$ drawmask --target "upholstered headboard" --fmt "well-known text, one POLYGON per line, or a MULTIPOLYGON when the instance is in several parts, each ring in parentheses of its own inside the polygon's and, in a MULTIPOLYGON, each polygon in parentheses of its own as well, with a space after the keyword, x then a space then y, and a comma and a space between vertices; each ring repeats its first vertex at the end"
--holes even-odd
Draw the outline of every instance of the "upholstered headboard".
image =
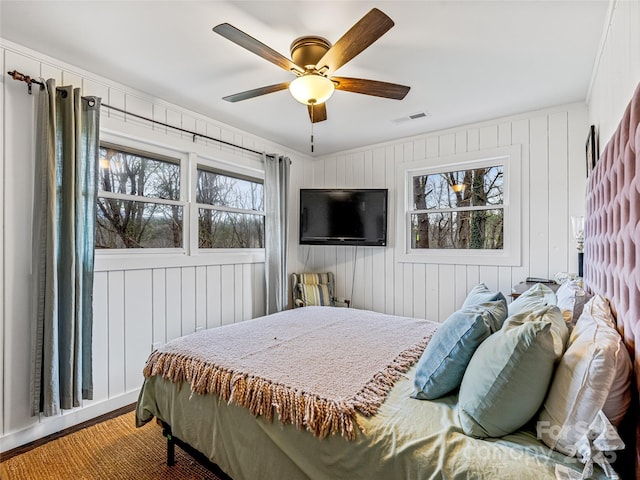
MULTIPOLYGON (((608 143, 589 179, 585 228, 585 260, 584 275, 587 288, 608 298, 616 315, 618 327, 633 358, 636 390, 640 384, 640 127, 640 88, 639 84, 615 133, 608 143)), ((634 407, 635 435, 636 445, 635 464, 636 478, 640 478, 640 411, 636 394, 634 407)))

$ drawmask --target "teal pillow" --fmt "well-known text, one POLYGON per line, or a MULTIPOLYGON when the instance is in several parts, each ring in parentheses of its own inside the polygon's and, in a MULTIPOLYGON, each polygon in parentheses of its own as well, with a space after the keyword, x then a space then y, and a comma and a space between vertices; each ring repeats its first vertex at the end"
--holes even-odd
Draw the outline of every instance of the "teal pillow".
POLYGON ((506 300, 504 296, 501 292, 497 291, 492 291, 483 283, 481 283, 471 289, 462 305, 462 309, 463 308, 480 304, 490 302, 501 300, 506 304, 506 300))
POLYGON ((557 297, 553 290, 541 283, 537 283, 523 293, 511 302, 508 308, 509 312, 509 316, 527 311, 530 311, 542 306, 557 304, 557 297))
POLYGON ((499 330, 506 318, 507 310, 505 299, 464 308, 454 313, 440 326, 427 346, 418 362, 414 378, 414 398, 430 400, 438 398, 459 387, 468 364, 477 347, 491 334, 499 330))
POLYGON ((546 307, 509 317, 505 322, 501 330, 487 338, 478 348, 469 363, 460 386, 458 409, 458 415, 464 433, 474 437, 500 437, 515 431, 526 423, 536 414, 543 402, 551 379, 558 354, 555 350, 554 327, 555 322, 564 322, 562 315, 556 306, 546 307))

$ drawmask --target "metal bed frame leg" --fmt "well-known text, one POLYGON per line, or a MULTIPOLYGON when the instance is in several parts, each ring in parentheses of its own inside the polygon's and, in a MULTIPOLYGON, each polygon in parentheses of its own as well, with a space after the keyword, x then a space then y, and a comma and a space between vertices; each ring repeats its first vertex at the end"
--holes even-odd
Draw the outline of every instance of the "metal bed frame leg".
POLYGON ((167 466, 171 467, 176 464, 175 457, 175 447, 176 445, 186 452, 195 460, 222 480, 232 480, 218 465, 214 463, 203 454, 192 447, 187 443, 181 440, 180 438, 173 436, 171 426, 164 421, 158 420, 162 427, 162 434, 167 438, 167 466))
POLYGON ((175 444, 171 435, 170 435, 168 436, 167 437, 167 466, 171 467, 175 465, 175 444))
POLYGON ((163 430, 163 434, 167 440, 167 466, 171 467, 175 465, 175 441, 171 433, 171 429, 166 423, 162 422, 163 430))

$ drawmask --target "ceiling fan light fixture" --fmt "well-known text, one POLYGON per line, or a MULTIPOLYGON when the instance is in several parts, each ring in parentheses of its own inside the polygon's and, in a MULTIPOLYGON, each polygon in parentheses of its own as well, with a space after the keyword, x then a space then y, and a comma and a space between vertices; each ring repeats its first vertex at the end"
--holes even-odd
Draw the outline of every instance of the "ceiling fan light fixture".
POLYGON ((289 90, 291 94, 297 101, 306 105, 322 104, 330 98, 335 89, 334 83, 328 78, 321 75, 311 73, 299 77, 293 80, 289 85, 289 90))

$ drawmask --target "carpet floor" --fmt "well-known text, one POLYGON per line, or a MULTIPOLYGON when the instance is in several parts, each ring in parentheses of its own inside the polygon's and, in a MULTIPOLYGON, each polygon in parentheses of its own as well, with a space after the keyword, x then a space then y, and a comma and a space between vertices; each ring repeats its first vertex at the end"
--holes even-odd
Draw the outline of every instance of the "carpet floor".
POLYGON ((201 465, 180 449, 176 448, 176 464, 170 468, 166 464, 166 441, 161 432, 161 427, 152 421, 140 428, 135 428, 134 412, 130 412, 57 439, 0 463, 0 477, 4 480, 66 480, 70 479, 113 480, 130 480, 181 479, 220 480, 217 476, 201 465))

